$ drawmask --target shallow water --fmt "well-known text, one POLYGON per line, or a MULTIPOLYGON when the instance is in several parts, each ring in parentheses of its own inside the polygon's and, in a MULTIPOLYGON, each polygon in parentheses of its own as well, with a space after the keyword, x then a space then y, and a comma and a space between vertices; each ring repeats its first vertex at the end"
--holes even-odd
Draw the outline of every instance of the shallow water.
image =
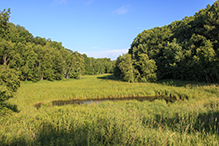
MULTIPOLYGON (((77 105, 88 104, 92 103, 96 103, 98 104, 105 101, 119 101, 132 100, 136 100, 141 102, 146 100, 149 101, 160 100, 164 100, 168 103, 169 102, 173 102, 177 99, 174 98, 162 96, 146 96, 144 97, 131 97, 115 98, 111 98, 97 99, 93 99, 77 100, 57 100, 51 101, 52 105, 55 106, 61 106, 70 104, 77 105)), ((40 108, 42 103, 38 103, 34 105, 38 110, 40 108)))

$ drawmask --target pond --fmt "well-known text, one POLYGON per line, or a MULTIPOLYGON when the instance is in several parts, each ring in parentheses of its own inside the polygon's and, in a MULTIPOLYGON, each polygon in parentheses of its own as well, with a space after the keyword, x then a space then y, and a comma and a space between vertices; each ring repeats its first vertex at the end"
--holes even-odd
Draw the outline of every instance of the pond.
MULTIPOLYGON (((76 100, 57 100, 51 101, 52 105, 55 106, 61 106, 70 104, 77 105, 88 104, 92 103, 96 103, 98 104, 105 101, 119 101, 132 100, 136 100, 141 102, 147 100, 147 101, 151 101, 151 102, 155 100, 165 100, 168 104, 168 102, 172 102, 171 103, 175 101, 176 99, 175 97, 159 96, 146 96, 144 97, 130 97, 116 98, 112 98, 96 99, 92 99, 76 100)), ((38 103, 34 105, 38 110, 41 107, 42 103, 38 103)))

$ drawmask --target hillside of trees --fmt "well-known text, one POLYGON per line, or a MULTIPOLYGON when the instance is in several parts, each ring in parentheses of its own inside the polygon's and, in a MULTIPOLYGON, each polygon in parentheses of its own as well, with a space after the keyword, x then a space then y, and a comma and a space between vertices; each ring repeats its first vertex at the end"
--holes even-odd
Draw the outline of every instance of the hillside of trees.
POLYGON ((20 25, 15 25, 9 21, 10 13, 10 9, 1 11, 0 24, 0 65, 2 65, 9 69, 12 69, 16 71, 20 80, 29 80, 33 81, 46 80, 58 80, 72 78, 80 79, 83 74, 93 75, 107 73, 114 73, 117 79, 132 82, 152 82, 163 79, 171 79, 188 80, 210 82, 219 82, 219 76, 218 72, 219 64, 219 19, 219 1, 216 1, 212 6, 208 5, 206 8, 196 12, 194 16, 186 17, 179 21, 175 21, 168 25, 161 27, 156 27, 149 30, 145 30, 136 37, 132 43, 128 53, 118 57, 116 61, 112 61, 108 58, 103 58, 97 59, 89 57, 85 54, 81 54, 76 51, 73 51, 64 47, 61 42, 52 41, 51 39, 42 38, 38 36, 34 37, 30 32, 20 25))
POLYGON ((156 27, 149 30, 145 30, 136 37, 132 43, 128 53, 117 58, 114 71, 114 75, 119 79, 131 82, 151 82, 162 79, 171 79, 188 80, 210 82, 219 82, 219 1, 216 1, 211 7, 209 4, 206 8, 196 12, 194 16, 186 17, 179 21, 175 21, 168 25, 161 27, 156 27))
POLYGON ((91 58, 86 56, 86 54, 81 54, 75 51, 75 52, 62 46, 62 43, 39 37, 39 36, 35 37, 27 30, 23 27, 19 25, 15 25, 9 22, 10 13, 10 9, 1 11, 0 20, 0 64, 8 68, 13 69, 18 72, 19 78, 21 80, 29 80, 34 81, 43 80, 58 80, 72 78, 76 78, 80 79, 83 74, 101 74, 106 73, 113 72, 112 65, 113 67, 113 62, 109 59, 106 58, 102 59, 97 59, 91 58))

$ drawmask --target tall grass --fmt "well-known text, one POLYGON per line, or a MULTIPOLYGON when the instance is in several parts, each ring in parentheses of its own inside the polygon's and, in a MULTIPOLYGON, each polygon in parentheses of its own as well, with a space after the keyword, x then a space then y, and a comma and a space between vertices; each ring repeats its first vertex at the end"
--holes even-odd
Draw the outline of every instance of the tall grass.
POLYGON ((23 83, 15 98, 9 100, 9 104, 17 104, 20 112, 11 114, 0 118, 0 145, 94 145, 185 145, 219 145, 219 125, 218 121, 219 115, 218 85, 202 85, 196 86, 192 85, 184 86, 174 86, 152 83, 129 83, 108 79, 104 79, 96 78, 101 76, 86 76, 81 80, 70 80, 55 82, 49 82, 45 81, 37 83, 31 83, 29 82, 23 83), (88 105, 75 106, 69 105, 59 107, 50 105, 50 101, 60 99, 64 100, 73 99, 100 98, 116 97, 120 98, 128 96, 148 96, 151 95, 161 95, 174 96, 179 100, 173 103, 167 103, 163 100, 156 100, 153 102, 146 101, 142 102, 134 101, 125 101, 111 102, 109 101, 97 104, 93 103, 88 105), (33 105, 40 102, 45 104, 38 111, 33 105))

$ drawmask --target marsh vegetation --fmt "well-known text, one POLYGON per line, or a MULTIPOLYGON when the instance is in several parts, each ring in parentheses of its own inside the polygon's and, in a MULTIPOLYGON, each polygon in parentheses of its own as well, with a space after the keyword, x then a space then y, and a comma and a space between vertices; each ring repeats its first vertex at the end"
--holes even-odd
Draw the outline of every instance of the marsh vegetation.
POLYGON ((0 143, 3 145, 94 145, 198 145, 218 145, 218 133, 219 103, 218 96, 219 88, 217 84, 189 84, 186 82, 181 82, 172 80, 168 80, 157 83, 130 83, 109 79, 112 75, 100 75, 96 76, 85 76, 80 80, 73 79, 53 82, 47 81, 41 81, 37 83, 27 82, 22 83, 15 97, 9 100, 8 103, 17 105, 19 112, 7 112, 0 120, 0 143), (115 101, 108 101, 99 103, 83 104, 79 106, 75 106, 70 104, 62 106, 52 106, 51 101, 58 100, 88 99, 97 98, 101 99, 111 97, 122 98, 128 96, 139 97, 161 95, 172 95, 176 96, 178 100, 172 103, 168 103, 164 100, 144 101, 131 100, 115 101), (37 110, 33 104, 42 103, 42 107, 37 110))

